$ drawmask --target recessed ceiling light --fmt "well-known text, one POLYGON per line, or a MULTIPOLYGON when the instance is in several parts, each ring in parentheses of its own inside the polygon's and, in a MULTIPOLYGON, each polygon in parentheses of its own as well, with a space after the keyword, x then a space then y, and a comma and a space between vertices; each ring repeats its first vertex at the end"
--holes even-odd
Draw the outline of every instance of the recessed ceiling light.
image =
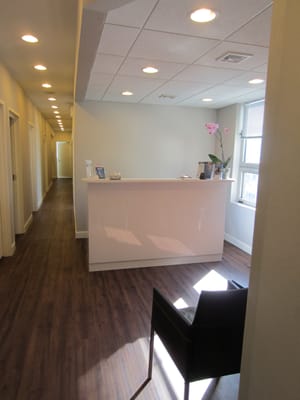
POLYGON ((264 82, 264 81, 263 79, 255 78, 256 79, 249 80, 248 83, 251 84, 260 84, 264 82))
POLYGON ((52 113, 56 114, 59 114, 59 111, 55 111, 52 113))
POLYGON ((145 73, 150 74, 154 74, 158 72, 158 69, 156 67, 148 66, 149 67, 145 67, 141 70, 145 73))
POLYGON ((56 109, 59 107, 55 105, 52 105, 51 108, 56 109))
POLYGON ((43 65, 36 65, 33 67, 37 70, 42 71, 47 70, 47 67, 43 65))
POLYGON ((49 97, 48 100, 51 101, 56 101, 56 98, 54 97, 49 97))
POLYGON ((211 102, 214 100, 211 98, 203 98, 202 101, 205 102, 211 102))
POLYGON ((124 96, 131 96, 134 94, 132 92, 128 91, 123 91, 122 94, 124 96))
POLYGON ((216 18, 216 14, 213 10, 204 8, 203 8, 196 10, 190 14, 190 18, 195 22, 203 23, 212 21, 213 20, 216 18))
POLYGON ((48 83, 44 83, 43 82, 42 87, 47 88, 51 88, 52 86, 52 85, 48 83))
POLYGON ((38 40, 35 36, 28 34, 27 35, 23 35, 22 38, 22 40, 27 42, 30 43, 37 43, 38 41, 38 40))
POLYGON ((56 118, 60 119, 62 117, 60 115, 56 115, 56 118))

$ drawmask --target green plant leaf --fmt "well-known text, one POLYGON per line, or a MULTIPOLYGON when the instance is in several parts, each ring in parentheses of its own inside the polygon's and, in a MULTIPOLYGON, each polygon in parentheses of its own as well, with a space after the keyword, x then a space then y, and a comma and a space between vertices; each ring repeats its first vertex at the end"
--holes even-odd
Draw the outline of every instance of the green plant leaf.
POLYGON ((217 163, 223 163, 221 159, 220 159, 216 156, 213 154, 208 154, 208 156, 212 162, 212 163, 216 164, 217 163))
POLYGON ((229 158, 223 163, 223 167, 226 168, 229 163, 231 159, 231 157, 227 157, 229 158))

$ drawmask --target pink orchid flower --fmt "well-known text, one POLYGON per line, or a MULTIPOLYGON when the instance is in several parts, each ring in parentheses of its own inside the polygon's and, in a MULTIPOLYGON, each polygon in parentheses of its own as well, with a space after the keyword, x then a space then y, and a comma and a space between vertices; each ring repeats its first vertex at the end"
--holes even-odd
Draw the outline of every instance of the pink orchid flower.
POLYGON ((219 124, 213 122, 211 123, 206 123, 205 126, 207 129, 209 134, 215 134, 216 132, 219 128, 219 124))
POLYGON ((216 138, 218 141, 220 146, 221 152, 221 158, 220 158, 213 154, 208 155, 212 162, 216 164, 217 163, 223 164, 222 165, 224 169, 227 166, 231 159, 231 156, 226 159, 225 160, 224 154, 224 150, 222 133, 227 134, 231 131, 227 128, 225 128, 221 131, 219 128, 219 124, 214 122, 210 122, 205 124, 205 128, 207 129, 209 134, 216 134, 216 138))

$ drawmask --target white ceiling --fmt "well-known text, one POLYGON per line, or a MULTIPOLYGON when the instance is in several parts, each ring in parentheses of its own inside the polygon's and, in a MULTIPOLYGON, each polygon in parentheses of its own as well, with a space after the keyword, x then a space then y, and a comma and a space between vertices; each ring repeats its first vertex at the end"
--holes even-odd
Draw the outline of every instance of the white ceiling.
MULTIPOLYGON (((255 86, 248 84, 250 78, 266 78, 272 0, 83 0, 84 8, 89 14, 84 16, 81 31, 81 39, 87 31, 90 39, 81 40, 79 53, 77 83, 85 81, 82 100, 129 102, 133 103, 177 105, 218 108, 234 103, 258 99, 264 97, 265 85, 255 86), (189 20, 190 11, 207 4, 219 13, 215 21, 205 24, 196 24, 189 20), (229 51, 250 54, 250 58, 238 64, 223 63, 215 59, 229 51), (145 75, 141 69, 147 65, 155 65, 160 69, 157 75, 145 75), (124 90, 131 90, 135 95, 126 98, 120 94, 124 90), (204 97, 214 98, 213 103, 202 103, 204 97), (91 19, 91 13, 99 14, 91 19), (81 68, 88 61, 89 65, 81 68)), ((71 131, 72 121, 70 110, 73 100, 77 30, 78 0, 7 0, 1 3, 0 26, 0 59, 55 130, 59 129, 48 98, 50 94, 56 97, 66 131, 71 131), (39 44, 28 45, 19 38, 29 32, 39 37, 39 44), (44 72, 34 71, 33 66, 38 63, 45 64, 49 68, 44 72), (41 84, 46 81, 54 86, 50 89, 42 89, 41 84)))
POLYGON ((264 97, 265 84, 255 86, 248 83, 249 79, 258 78, 266 79, 272 4, 272 0, 212 0, 205 2, 201 0, 135 0, 128 4, 108 12, 92 68, 84 100, 105 101, 115 101, 135 103, 176 105, 218 108, 238 102, 254 100, 264 97), (208 5, 219 13, 215 21, 205 24, 196 24, 189 19, 190 12, 204 5, 208 5), (238 64, 226 63, 216 60, 227 52, 242 53, 252 56, 238 64), (154 75, 146 75, 141 68, 148 65, 159 67, 159 72, 154 75), (125 90, 131 91, 135 95, 125 97, 120 94, 125 90), (201 102, 204 97, 214 98, 214 102, 208 103, 201 102))

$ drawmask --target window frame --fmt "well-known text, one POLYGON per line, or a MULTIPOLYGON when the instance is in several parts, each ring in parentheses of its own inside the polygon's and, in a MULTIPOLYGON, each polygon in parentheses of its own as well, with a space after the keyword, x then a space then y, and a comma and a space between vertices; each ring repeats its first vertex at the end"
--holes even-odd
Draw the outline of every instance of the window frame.
POLYGON ((259 170, 260 162, 256 163, 245 162, 247 144, 254 139, 261 139, 260 149, 261 151, 261 147, 263 135, 263 125, 261 128, 261 134, 255 135, 245 135, 244 132, 247 125, 248 119, 248 111, 250 107, 261 102, 265 108, 265 102, 264 98, 259 100, 250 102, 244 104, 243 111, 243 128, 240 134, 240 141, 241 145, 240 150, 239 171, 238 176, 238 186, 237 201, 242 204, 255 208, 256 206, 256 201, 254 202, 248 200, 243 197, 244 188, 245 188, 244 184, 245 174, 249 173, 255 175, 257 175, 257 179, 259 179, 259 170))

